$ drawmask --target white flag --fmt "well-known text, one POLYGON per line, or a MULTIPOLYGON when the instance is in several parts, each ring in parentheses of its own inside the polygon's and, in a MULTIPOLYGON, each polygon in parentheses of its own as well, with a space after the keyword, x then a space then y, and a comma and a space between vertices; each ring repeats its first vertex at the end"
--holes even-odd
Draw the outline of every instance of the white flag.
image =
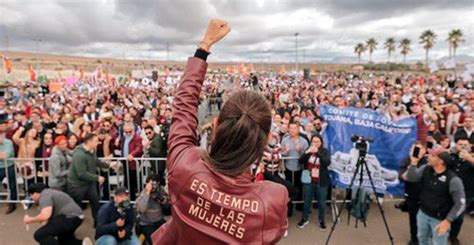
POLYGON ((448 61, 444 62, 443 66, 444 64, 445 69, 454 69, 456 67, 456 63, 455 63, 454 59, 449 59, 451 60, 446 60, 448 61))
POLYGON ((438 69, 439 71, 438 64, 437 66, 436 62, 433 62, 429 64, 429 67, 430 73, 433 73, 437 71, 438 69))
POLYGON ((468 72, 472 74, 474 74, 474 63, 470 63, 472 64, 467 64, 465 65, 468 72))
POLYGON ((135 78, 141 79, 141 78, 145 77, 145 75, 143 71, 144 70, 132 70, 131 73, 132 77, 135 78))
POLYGON ((472 77, 469 71, 467 69, 466 72, 465 70, 461 76, 462 77, 464 82, 467 82, 472 80, 472 77))

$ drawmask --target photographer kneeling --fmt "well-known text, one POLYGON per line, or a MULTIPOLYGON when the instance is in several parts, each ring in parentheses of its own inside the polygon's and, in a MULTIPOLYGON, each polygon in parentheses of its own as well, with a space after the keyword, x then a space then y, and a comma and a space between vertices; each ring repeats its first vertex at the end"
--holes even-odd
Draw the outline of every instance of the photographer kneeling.
POLYGON ((83 222, 84 216, 82 209, 76 204, 72 198, 65 193, 57 190, 47 188, 44 184, 41 183, 31 184, 28 191, 34 203, 39 205, 40 212, 37 216, 31 217, 27 215, 24 218, 23 222, 28 225, 34 223, 41 223, 45 224, 34 233, 34 239, 41 244, 91 244, 90 238, 86 238, 82 241, 75 238, 74 233, 83 222))
POLYGON ((102 206, 98 212, 96 232, 96 237, 97 245, 103 245, 117 244, 124 245, 139 244, 138 238, 133 233, 133 228, 135 221, 135 213, 129 202, 129 195, 127 189, 124 187, 119 187, 115 192, 114 200, 102 206))
POLYGON ((136 204, 137 210, 139 214, 139 220, 137 220, 136 229, 136 235, 144 234, 146 240, 146 244, 153 244, 152 242, 151 235, 162 225, 167 221, 164 219, 163 210, 168 208, 168 199, 166 194, 161 188, 159 180, 159 176, 155 175, 151 175, 147 177, 146 182, 145 188, 142 192, 137 200, 136 204))

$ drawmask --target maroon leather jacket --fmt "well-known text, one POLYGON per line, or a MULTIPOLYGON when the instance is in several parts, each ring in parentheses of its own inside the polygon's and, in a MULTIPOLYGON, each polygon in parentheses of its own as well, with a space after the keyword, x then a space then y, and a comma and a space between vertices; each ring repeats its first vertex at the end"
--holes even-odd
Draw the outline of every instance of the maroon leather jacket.
POLYGON ((201 88, 207 68, 207 63, 202 59, 194 57, 189 58, 185 72, 174 101, 172 120, 168 143, 169 151, 167 164, 169 189, 172 207, 172 218, 157 231, 152 236, 154 244, 273 244, 279 241, 287 228, 287 213, 288 193, 284 186, 269 181, 252 182, 250 171, 236 177, 229 177, 216 171, 202 159, 202 149, 197 146, 197 131, 198 121, 196 116, 201 88))
MULTIPOLYGON (((142 156, 143 154, 143 148, 142 141, 141 137, 137 134, 135 134, 132 139, 129 143, 129 154, 133 155, 135 157, 133 158, 138 158, 142 156)), ((125 137, 122 137, 120 141, 120 147, 122 155, 125 158, 129 155, 125 156, 124 151, 125 137)), ((128 163, 128 169, 131 170, 137 170, 136 161, 131 161, 129 162, 128 163)))

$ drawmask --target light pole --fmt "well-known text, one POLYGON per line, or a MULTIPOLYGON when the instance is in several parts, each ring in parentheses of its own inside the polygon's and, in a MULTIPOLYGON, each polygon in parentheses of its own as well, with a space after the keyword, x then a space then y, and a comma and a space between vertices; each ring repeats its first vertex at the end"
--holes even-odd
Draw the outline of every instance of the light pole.
POLYGON ((297 75, 298 73, 298 37, 299 33, 296 33, 294 34, 295 38, 295 71, 297 75))

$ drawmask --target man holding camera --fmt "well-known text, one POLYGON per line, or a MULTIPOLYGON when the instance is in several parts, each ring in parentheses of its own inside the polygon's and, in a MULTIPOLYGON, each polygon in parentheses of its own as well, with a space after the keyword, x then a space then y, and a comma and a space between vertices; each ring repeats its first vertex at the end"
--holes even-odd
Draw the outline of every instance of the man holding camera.
POLYGON ((411 162, 406 175, 406 181, 411 182, 418 182, 420 185, 420 209, 417 215, 418 240, 420 244, 425 245, 430 243, 435 244, 447 244, 449 230, 451 223, 459 217, 463 212, 465 208, 465 197, 464 188, 461 179, 452 171, 446 168, 452 163, 452 156, 442 148, 438 148, 434 150, 429 150, 428 163, 418 168, 415 161, 411 162))
POLYGON ((412 163, 418 168, 428 163, 428 157, 424 154, 426 154, 426 149, 424 145, 419 140, 412 148, 410 156, 402 161, 400 166, 399 175, 401 180, 404 181, 405 197, 405 202, 407 210, 409 214, 409 218, 411 241, 410 239, 409 245, 418 245, 417 230, 417 219, 416 217, 419 210, 420 203, 420 199, 421 185, 418 183, 413 183, 406 181, 406 176, 407 170, 412 163))
POLYGON ((85 238, 84 241, 79 240, 74 237, 74 233, 84 220, 84 214, 80 207, 75 203, 73 199, 64 192, 47 188, 43 183, 35 183, 30 186, 28 191, 34 203, 39 205, 40 212, 37 216, 31 217, 27 215, 24 218, 23 222, 28 225, 34 223, 41 223, 45 224, 34 233, 34 239, 41 244, 92 244, 89 238, 85 238))
POLYGON ((139 215, 139 219, 136 226, 137 235, 141 234, 145 235, 146 243, 151 245, 152 243, 151 235, 162 225, 166 222, 163 213, 164 205, 166 205, 168 199, 165 192, 161 188, 159 184, 159 177, 155 175, 151 175, 147 177, 145 189, 142 192, 136 202, 137 208, 139 215))
MULTIPOLYGON (((469 207, 473 200, 474 196, 474 158, 471 154, 471 146, 468 137, 461 137, 456 139, 456 145, 454 151, 450 154, 453 158, 453 162, 448 168, 454 172, 462 180, 464 187, 466 199, 465 208, 469 207)), ((460 232, 463 223, 464 217, 464 213, 462 213, 457 219, 452 222, 450 234, 450 239, 453 244, 459 244, 458 236, 460 232)))
POLYGON ((108 245, 112 244, 129 245, 139 244, 138 238, 133 233, 133 228, 135 221, 135 213, 130 204, 128 190, 124 187, 118 187, 115 192, 114 200, 101 206, 97 217, 96 238, 97 245, 108 245))

